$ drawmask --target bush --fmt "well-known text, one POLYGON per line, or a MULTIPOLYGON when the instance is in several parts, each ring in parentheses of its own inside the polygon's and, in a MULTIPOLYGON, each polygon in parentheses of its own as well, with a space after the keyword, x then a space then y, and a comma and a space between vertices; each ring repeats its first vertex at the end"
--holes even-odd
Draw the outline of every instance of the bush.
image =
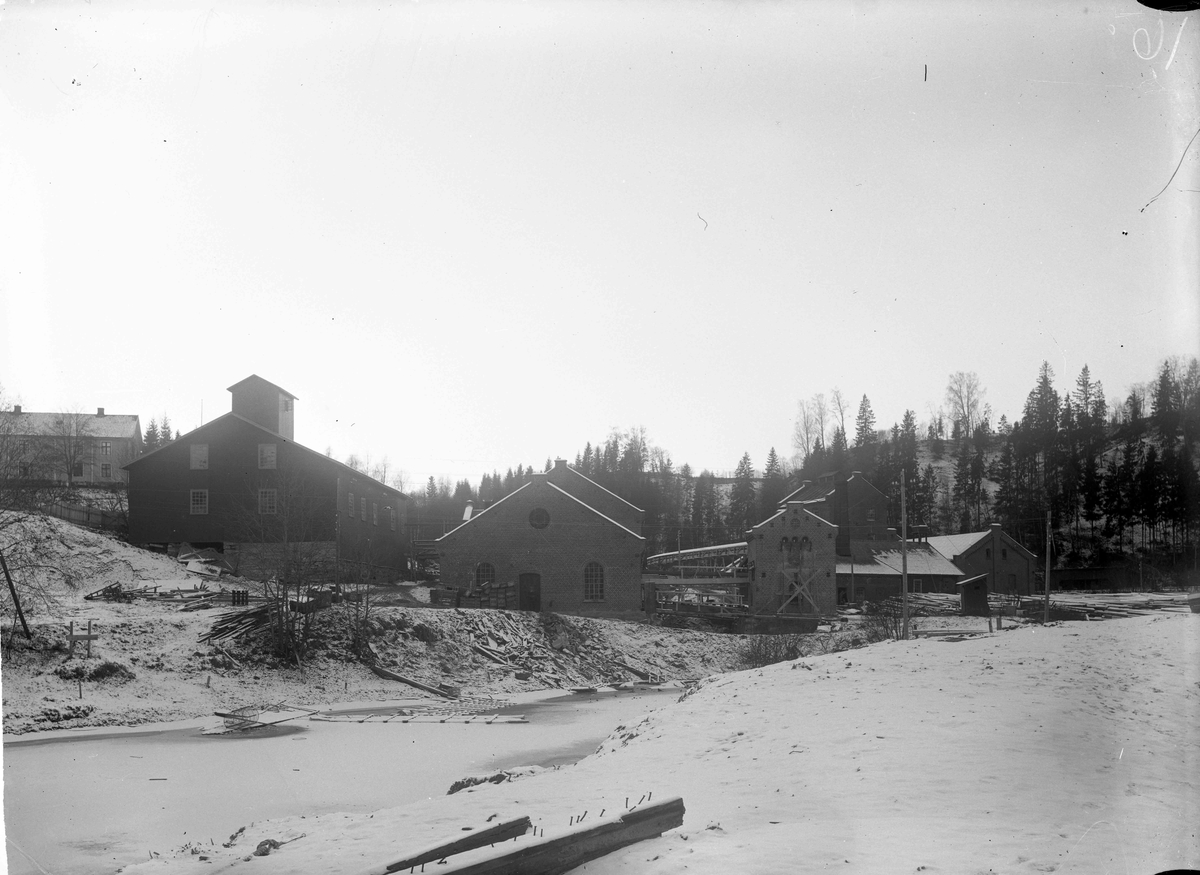
POLYGON ((799 658, 803 653, 803 637, 797 634, 791 635, 751 635, 739 651, 746 668, 756 668, 799 658))
POLYGON ((54 670, 55 675, 65 680, 78 680, 101 681, 111 679, 126 681, 134 679, 136 675, 129 668, 117 662, 105 661, 91 667, 82 662, 74 662, 61 665, 54 670))

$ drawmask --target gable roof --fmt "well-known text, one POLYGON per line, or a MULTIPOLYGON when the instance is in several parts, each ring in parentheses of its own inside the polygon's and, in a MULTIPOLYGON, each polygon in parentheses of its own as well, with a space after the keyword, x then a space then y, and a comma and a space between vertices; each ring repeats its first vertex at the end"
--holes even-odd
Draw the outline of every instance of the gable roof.
POLYGON ((598 483, 592 480, 569 465, 564 468, 572 473, 626 505, 632 509, 639 512, 644 512, 643 509, 637 507, 630 502, 598 483))
MULTIPOLYGON (((837 573, 900 576, 903 568, 903 559, 899 543, 888 542, 851 540, 850 544, 851 558, 839 556, 837 562, 837 573)), ((910 542, 907 547, 907 569, 909 576, 946 576, 963 577, 963 572, 947 558, 927 544, 910 542)))
POLYGON ((299 400, 296 396, 281 387, 254 374, 248 377, 228 387, 227 391, 233 392, 246 384, 251 383, 258 385, 264 385, 274 389, 292 399, 299 400))
POLYGON ((757 530, 767 527, 774 521, 786 515, 791 505, 798 505, 800 511, 811 517, 818 522, 832 528, 837 528, 837 525, 804 507, 802 501, 792 501, 788 503, 789 507, 783 507, 770 517, 752 526, 749 530, 752 533, 757 530))
POLYGON ((927 537, 927 543, 943 555, 949 558, 965 554, 970 548, 991 535, 990 531, 935 536, 927 537))
POLYGON ((498 501, 478 512, 473 514, 471 518, 435 540, 440 541, 452 535, 486 517, 489 513, 520 492, 537 484, 541 483, 557 491, 589 512, 595 515, 639 540, 645 540, 645 538, 600 512, 566 490, 558 486, 542 476, 529 481, 511 492, 498 501))
POLYGON ((797 489, 782 498, 779 503, 781 506, 794 501, 805 502, 822 500, 836 491, 836 484, 832 481, 818 481, 803 484, 797 489))
MULTIPOLYGON (((67 413, 68 417, 78 415, 82 422, 81 437, 116 438, 135 438, 140 431, 140 420, 138 415, 67 413)), ((57 428, 57 423, 64 414, 60 412, 41 412, 23 411, 19 413, 5 411, 0 413, 0 418, 6 419, 11 423, 10 430, 13 435, 54 436, 57 428)))
POLYGON ((124 465, 122 469, 129 469, 142 463, 153 456, 176 447, 185 441, 201 434, 221 423, 231 419, 248 425, 279 441, 290 445, 320 459, 324 463, 343 470, 346 475, 372 480, 374 484, 401 497, 407 499, 404 493, 353 468, 333 458, 287 438, 247 418, 235 413, 229 412, 197 428, 177 439, 124 465))
POLYGON ((998 527, 980 532, 964 533, 951 535, 931 536, 925 540, 943 555, 952 559, 956 556, 963 556, 989 537, 993 531, 998 531, 1004 543, 1031 559, 1037 558, 1035 554, 998 527))

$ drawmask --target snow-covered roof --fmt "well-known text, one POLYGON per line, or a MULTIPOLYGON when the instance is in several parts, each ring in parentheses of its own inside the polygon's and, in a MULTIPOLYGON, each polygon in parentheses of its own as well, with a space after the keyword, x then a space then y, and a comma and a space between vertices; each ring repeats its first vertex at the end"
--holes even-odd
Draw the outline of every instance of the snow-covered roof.
POLYGON ((532 481, 528 481, 500 499, 484 508, 473 512, 471 517, 463 521, 460 525, 438 537, 435 541, 439 541, 455 533, 464 527, 474 523, 518 493, 532 485, 532 481))
MULTIPOLYGON (((135 438, 141 429, 138 415, 112 414, 82 414, 66 413, 72 417, 78 415, 80 419, 79 436, 84 437, 111 438, 135 438)), ((41 412, 23 411, 19 413, 7 411, 0 412, 0 416, 12 423, 8 427, 9 433, 19 436, 28 435, 53 436, 59 429, 58 423, 65 414, 58 412, 41 412)))
MULTIPOLYGON (((902 575, 903 559, 899 543, 872 541, 850 541, 851 557, 838 556, 836 569, 838 574, 902 575)), ((964 574, 960 569, 936 550, 924 543, 909 543, 907 549, 907 569, 909 576, 949 576, 960 577, 964 574)))
POLYGON ((640 540, 645 540, 645 538, 597 510, 569 492, 541 476, 522 485, 498 501, 478 512, 473 514, 471 518, 435 540, 440 541, 483 518, 517 494, 539 482, 549 486, 595 515, 640 540))
POLYGON ((630 502, 615 493, 614 493, 580 472, 571 466, 566 466, 566 470, 570 471, 579 477, 625 504, 635 511, 644 512, 643 509, 637 507, 630 502))
POLYGON ((584 508, 628 533, 639 540, 646 540, 643 536, 634 532, 622 524, 617 522, 584 502, 566 490, 547 480, 547 485, 561 493, 584 508))
POLYGON ((945 557, 950 558, 965 554, 972 546, 991 535, 990 530, 981 532, 965 533, 949 535, 931 536, 927 538, 927 542, 945 557))

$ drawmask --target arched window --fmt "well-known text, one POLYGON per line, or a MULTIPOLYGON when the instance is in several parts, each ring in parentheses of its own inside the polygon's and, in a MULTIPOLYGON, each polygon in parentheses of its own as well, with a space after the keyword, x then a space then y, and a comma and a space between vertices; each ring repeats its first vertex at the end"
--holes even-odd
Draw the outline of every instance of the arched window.
POLYGON ((493 585, 495 581, 495 571, 494 566, 490 563, 484 562, 477 565, 475 572, 475 584, 476 588, 493 585))
POLYGON ((585 567, 583 576, 584 582, 584 601, 595 602, 604 600, 604 569, 598 562, 589 562, 585 567))
POLYGON ((806 536, 800 538, 799 545, 799 549, 806 552, 812 552, 812 545, 810 539, 806 536))

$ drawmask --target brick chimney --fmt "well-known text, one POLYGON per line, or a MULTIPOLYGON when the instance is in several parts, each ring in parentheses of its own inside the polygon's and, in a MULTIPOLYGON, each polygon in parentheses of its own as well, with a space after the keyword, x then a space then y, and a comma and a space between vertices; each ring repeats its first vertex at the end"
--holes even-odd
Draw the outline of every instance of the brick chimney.
POLYGON ((565 470, 567 466, 566 460, 560 458, 554 460, 554 468, 557 470, 565 470))
POLYGON ((19 404, 14 404, 12 412, 15 414, 22 414, 22 406, 19 404))
POLYGON ((105 414, 105 409, 102 407, 98 407, 97 410, 97 417, 103 417, 105 414))

